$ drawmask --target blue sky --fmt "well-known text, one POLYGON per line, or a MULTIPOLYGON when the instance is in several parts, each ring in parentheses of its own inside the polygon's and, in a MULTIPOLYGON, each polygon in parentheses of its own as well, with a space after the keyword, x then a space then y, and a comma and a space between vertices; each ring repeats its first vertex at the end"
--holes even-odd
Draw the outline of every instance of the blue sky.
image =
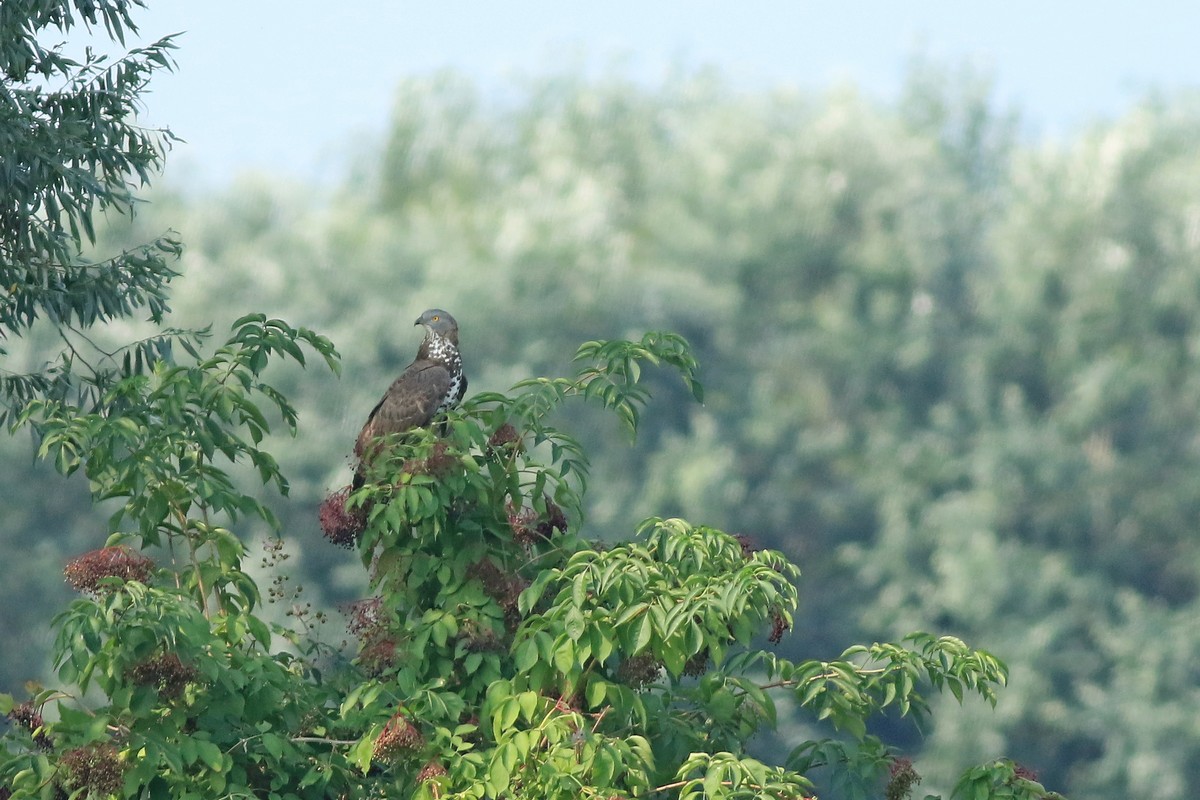
POLYGON ((1063 137, 1094 120, 1117 116, 1150 90, 1175 91, 1200 85, 1200 5, 1167 0, 1132 2, 1003 2, 884 0, 850 3, 773 2, 768 0, 653 2, 647 0, 411 3, 383 0, 206 0, 199 2, 154 0, 138 16, 144 40, 180 30, 179 73, 158 78, 147 101, 152 122, 167 124, 186 141, 171 158, 168 175, 196 185, 220 186, 242 171, 264 171, 304 179, 337 179, 354 141, 384 132, 399 79, 451 67, 498 91, 513 77, 558 70, 579 62, 596 69, 617 61, 634 78, 654 83, 673 66, 717 66, 735 85, 749 88, 785 85, 817 90, 837 82, 854 82, 870 95, 886 100, 896 97, 910 59, 918 53, 950 65, 970 63, 993 74, 1000 103, 1018 110, 1029 136, 1063 137))

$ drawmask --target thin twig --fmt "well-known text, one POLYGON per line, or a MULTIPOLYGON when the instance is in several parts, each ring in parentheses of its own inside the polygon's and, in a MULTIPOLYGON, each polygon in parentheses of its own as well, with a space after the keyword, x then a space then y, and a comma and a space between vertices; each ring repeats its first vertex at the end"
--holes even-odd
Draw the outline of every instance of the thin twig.
POLYGON ((289 741, 297 743, 313 743, 326 744, 340 746, 348 746, 357 744, 359 740, 333 739, 324 737, 308 736, 291 737, 289 741))

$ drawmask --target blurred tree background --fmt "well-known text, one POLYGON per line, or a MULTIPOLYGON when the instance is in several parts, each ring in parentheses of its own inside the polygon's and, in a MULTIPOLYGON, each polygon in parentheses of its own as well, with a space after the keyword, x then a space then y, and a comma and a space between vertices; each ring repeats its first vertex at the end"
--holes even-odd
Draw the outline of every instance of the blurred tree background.
MULTIPOLYGON (((384 144, 358 154, 357 165, 333 193, 257 175, 214 195, 158 190, 129 229, 101 235, 101 249, 129 247, 174 227, 187 247, 172 298, 174 325, 224 325, 251 307, 325 332, 345 355, 342 381, 316 372, 282 374, 277 382, 301 410, 301 436, 276 445, 293 497, 279 511, 304 595, 325 605, 358 597, 354 557, 323 542, 314 515, 321 497, 348 480, 350 446, 364 416, 418 342, 411 320, 432 305, 458 317, 472 391, 504 388, 526 376, 560 372, 580 341, 670 330, 686 335, 701 363, 707 403, 698 407, 664 376, 633 447, 616 426, 582 413, 569 423, 595 455, 589 522, 614 536, 627 535, 644 516, 678 514, 785 551, 804 571, 796 630, 781 646, 786 657, 835 657, 848 643, 924 630, 959 635, 1007 660, 1013 677, 997 708, 934 709, 937 728, 909 736, 928 772, 923 790, 947 785, 952 767, 1010 754, 1051 786, 1077 798, 1192 798, 1200 783, 1200 536, 1200 108, 1191 97, 1156 99, 1059 144, 1022 141, 1014 115, 998 111, 980 74, 916 63, 901 102, 883 106, 845 87, 822 94, 735 91, 716 74, 682 74, 651 88, 617 74, 593 79, 570 74, 526 81, 499 103, 453 73, 403 83, 384 144)), ((67 555, 100 545, 107 527, 85 490, 32 465, 28 439, 0 439, 0 541, 11 567, 0 588, 6 649, 0 688, 44 674, 48 618, 66 602, 60 572, 67 555)), ((37 330, 9 346, 11 372, 54 359, 60 344, 37 330)), ((784 748, 803 732, 786 722, 763 749, 784 748)))

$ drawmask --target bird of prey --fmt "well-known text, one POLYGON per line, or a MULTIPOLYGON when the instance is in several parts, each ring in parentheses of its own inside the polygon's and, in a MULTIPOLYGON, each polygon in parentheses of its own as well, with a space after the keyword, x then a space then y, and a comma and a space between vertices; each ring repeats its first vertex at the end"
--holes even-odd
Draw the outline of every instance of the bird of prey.
POLYGON ((424 312, 414 323, 425 327, 425 336, 419 347, 415 360, 394 381, 370 413, 357 439, 354 451, 360 462, 352 484, 353 490, 361 487, 364 481, 364 463, 374 455, 374 442, 381 437, 425 426, 438 414, 456 406, 464 395, 467 384, 458 347, 458 325, 451 315, 441 309, 431 309, 424 312))

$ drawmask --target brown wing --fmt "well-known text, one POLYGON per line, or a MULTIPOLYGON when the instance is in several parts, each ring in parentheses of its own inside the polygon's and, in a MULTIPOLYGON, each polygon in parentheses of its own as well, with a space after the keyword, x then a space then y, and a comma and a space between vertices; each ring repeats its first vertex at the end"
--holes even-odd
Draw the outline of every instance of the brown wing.
POLYGON ((370 414, 356 441, 355 454, 361 457, 373 440, 379 437, 401 432, 426 425, 432 418, 452 385, 452 377, 450 371, 442 365, 427 361, 417 361, 408 367, 392 384, 370 414))

